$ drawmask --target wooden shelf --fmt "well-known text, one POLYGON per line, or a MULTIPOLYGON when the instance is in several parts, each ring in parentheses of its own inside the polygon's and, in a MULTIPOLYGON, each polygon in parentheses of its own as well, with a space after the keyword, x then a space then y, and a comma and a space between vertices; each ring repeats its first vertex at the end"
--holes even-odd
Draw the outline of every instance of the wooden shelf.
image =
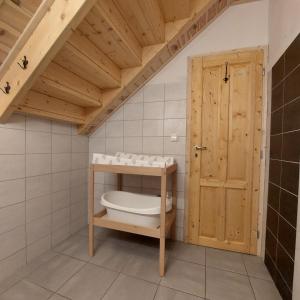
MULTIPOLYGON (((131 233, 136 234, 147 236, 155 238, 160 238, 160 226, 156 227, 146 227, 125 223, 119 222, 108 217, 106 209, 105 209, 100 212, 94 215, 93 222, 95 226, 97 226, 112 229, 131 233)), ((176 210, 174 207, 170 212, 166 213, 165 231, 167 235, 168 231, 169 232, 174 221, 176 216, 176 210)))

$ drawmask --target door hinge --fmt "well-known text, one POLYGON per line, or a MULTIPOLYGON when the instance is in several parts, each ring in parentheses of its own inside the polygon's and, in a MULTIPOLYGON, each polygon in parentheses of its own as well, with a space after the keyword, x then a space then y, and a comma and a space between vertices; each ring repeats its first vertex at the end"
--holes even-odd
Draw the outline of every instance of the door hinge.
POLYGON ((264 66, 262 69, 262 75, 264 78, 265 75, 265 71, 266 73, 265 68, 264 66))
POLYGON ((260 237, 260 231, 257 231, 257 239, 261 238, 260 237))

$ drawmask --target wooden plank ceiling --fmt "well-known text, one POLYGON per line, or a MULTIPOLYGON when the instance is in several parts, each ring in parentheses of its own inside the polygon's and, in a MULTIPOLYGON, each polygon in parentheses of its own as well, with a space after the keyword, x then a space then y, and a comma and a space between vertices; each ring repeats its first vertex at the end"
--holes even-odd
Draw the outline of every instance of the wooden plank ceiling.
POLYGON ((0 0, 0 65, 0 86, 2 90, 8 81, 11 87, 9 95, 1 92, 0 121, 5 122, 11 114, 15 111, 78 124, 79 133, 88 134, 92 132, 127 98, 139 89, 198 34, 202 31, 219 15, 237 0, 78 0, 74 1, 56 0, 0 0), (24 70, 16 65, 25 54, 29 62, 28 68, 24 70))

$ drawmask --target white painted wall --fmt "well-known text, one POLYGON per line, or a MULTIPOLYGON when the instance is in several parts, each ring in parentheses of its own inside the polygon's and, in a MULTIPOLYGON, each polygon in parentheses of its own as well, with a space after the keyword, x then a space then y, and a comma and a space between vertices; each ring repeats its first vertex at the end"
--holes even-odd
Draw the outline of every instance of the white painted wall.
POLYGON ((180 81, 187 78, 187 57, 196 55, 207 54, 243 48, 258 46, 263 46, 268 44, 268 0, 262 0, 260 1, 234 6, 230 8, 180 53, 153 78, 149 83, 155 83, 180 81))
MULTIPOLYGON (((90 154, 94 152, 111 153, 119 151, 164 155, 173 155, 179 162, 179 172, 178 177, 179 185, 178 189, 179 199, 177 231, 177 239, 183 239, 183 227, 184 203, 183 199, 185 172, 184 160, 185 156, 186 91, 187 83, 187 60, 189 56, 209 54, 236 49, 268 45, 268 0, 264 0, 231 7, 166 66, 134 96, 129 99, 125 104, 90 137, 90 154), (173 132, 179 136, 178 142, 170 143, 170 136, 173 132)), ((124 181, 125 189, 132 191, 157 193, 157 181, 143 178, 131 177, 124 181)), ((104 176, 100 174, 96 179, 96 190, 98 196, 104 191, 115 187, 115 178, 108 175, 104 176)), ((99 196, 96 200, 96 207, 98 207, 99 196)))
POLYGON ((276 62, 300 32, 300 19, 299 15, 300 11, 300 0, 270 0, 269 11, 269 68, 271 68, 276 62))

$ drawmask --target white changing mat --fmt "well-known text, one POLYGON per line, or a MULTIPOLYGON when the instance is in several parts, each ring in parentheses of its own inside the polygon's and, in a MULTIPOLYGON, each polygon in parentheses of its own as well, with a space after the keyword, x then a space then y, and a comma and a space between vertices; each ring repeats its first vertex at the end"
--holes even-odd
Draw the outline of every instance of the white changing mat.
POLYGON ((122 165, 135 166, 156 167, 160 167, 162 168, 174 164, 175 161, 173 157, 166 157, 150 155, 142 155, 129 153, 117 152, 115 156, 98 153, 93 153, 93 157, 92 164, 103 164, 122 165))

